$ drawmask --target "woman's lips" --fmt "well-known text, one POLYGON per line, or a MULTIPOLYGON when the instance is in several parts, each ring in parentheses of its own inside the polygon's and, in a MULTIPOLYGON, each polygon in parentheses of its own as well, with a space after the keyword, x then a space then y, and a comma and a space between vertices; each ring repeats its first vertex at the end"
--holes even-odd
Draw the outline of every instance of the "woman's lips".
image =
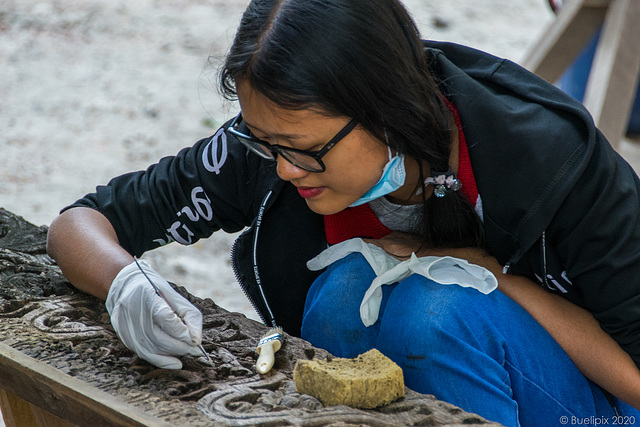
POLYGON ((324 191, 324 187, 297 187, 297 189, 300 195, 305 199, 309 199, 317 196, 324 191))

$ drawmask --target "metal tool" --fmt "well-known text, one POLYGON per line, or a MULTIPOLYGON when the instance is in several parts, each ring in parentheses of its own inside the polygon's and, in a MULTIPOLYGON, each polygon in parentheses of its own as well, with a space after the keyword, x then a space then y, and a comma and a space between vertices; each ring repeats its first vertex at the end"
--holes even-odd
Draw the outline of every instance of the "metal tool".
MULTIPOLYGON (((163 294, 160 289, 151 279, 146 273, 141 266, 138 261, 136 257, 134 257, 134 260, 139 269, 154 289, 157 295, 163 299, 171 309, 177 317, 181 319, 183 323, 185 323, 183 317, 178 314, 178 313, 163 294)), ((199 344, 198 347, 205 357, 209 363, 209 364, 213 365, 213 362, 210 357, 201 344, 199 344)))

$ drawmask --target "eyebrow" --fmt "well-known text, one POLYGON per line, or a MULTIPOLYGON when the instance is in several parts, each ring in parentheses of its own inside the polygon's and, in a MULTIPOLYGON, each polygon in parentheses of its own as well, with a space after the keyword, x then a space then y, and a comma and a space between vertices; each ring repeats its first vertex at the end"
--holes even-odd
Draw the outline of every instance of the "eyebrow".
MULTIPOLYGON (((270 135, 271 137, 289 139, 299 139, 305 137, 305 135, 295 134, 290 134, 280 133, 278 134, 274 134, 270 135)), ((243 116, 243 122, 244 120, 246 126, 250 128, 252 128, 259 132, 266 134, 268 134, 268 132, 266 132, 256 126, 253 125, 247 121, 246 121, 243 116)))

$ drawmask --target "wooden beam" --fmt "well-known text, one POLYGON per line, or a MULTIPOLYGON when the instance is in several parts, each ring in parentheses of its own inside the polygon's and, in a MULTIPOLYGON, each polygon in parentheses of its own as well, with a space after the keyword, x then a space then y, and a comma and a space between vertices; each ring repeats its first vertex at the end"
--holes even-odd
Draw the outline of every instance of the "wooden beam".
MULTIPOLYGON (((113 396, 61 372, 45 363, 36 360, 0 342, 0 388, 6 392, 2 400, 3 404, 12 400, 12 395, 48 412, 72 424, 103 426, 158 426, 169 427, 169 424, 140 410, 113 396)), ((35 418, 43 416, 43 414, 24 415, 25 408, 14 401, 13 411, 22 411, 22 413, 13 412, 12 416, 16 415, 35 418)))
POLYGON ((7 427, 78 427, 74 424, 72 424, 42 409, 35 406, 7 391, 0 390, 0 404, 4 421, 7 427))
POLYGON ((522 63, 524 67, 552 83, 558 80, 562 74, 574 61, 578 54, 582 51, 604 21, 609 0, 574 0, 565 4, 560 11, 554 21, 526 56, 522 63))
POLYGON ((31 409, 31 405, 27 402, 10 393, 0 389, 0 406, 2 409, 3 418, 6 426, 11 427, 24 426, 26 427, 37 426, 37 421, 31 409))
POLYGON ((620 143, 626 132, 632 108, 637 92, 640 69, 640 0, 612 0, 608 10, 585 91, 584 104, 591 113, 598 127, 615 147, 620 143))

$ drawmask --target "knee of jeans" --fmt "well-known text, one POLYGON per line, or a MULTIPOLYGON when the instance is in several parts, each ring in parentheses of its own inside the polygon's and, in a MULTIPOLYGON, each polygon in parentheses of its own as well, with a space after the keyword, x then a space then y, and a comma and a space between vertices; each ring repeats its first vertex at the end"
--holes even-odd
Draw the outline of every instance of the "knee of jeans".
POLYGON ((337 356, 346 357, 351 357, 358 354, 371 343, 375 334, 374 329, 365 327, 360 318, 359 311, 359 306, 366 291, 375 277, 373 271, 366 260, 359 254, 351 254, 330 266, 315 281, 309 291, 304 311, 302 329, 302 337, 317 346, 328 350, 337 356))
POLYGON ((366 259, 362 254, 355 252, 357 253, 351 253, 329 265, 325 271, 321 276, 325 276, 324 280, 331 278, 335 280, 344 281, 348 278, 350 281, 352 277, 359 278, 365 276, 370 276, 372 281, 375 276, 372 268, 366 259))
POLYGON ((354 296, 360 292, 364 293, 375 277, 373 270, 364 257, 358 253, 352 253, 328 266, 324 272, 314 281, 307 294, 305 312, 310 305, 321 303, 324 301, 334 306, 336 301, 342 301, 345 297, 354 296))
POLYGON ((454 284, 444 285, 420 275, 414 274, 401 281, 396 287, 390 297, 402 306, 411 308, 420 312, 435 320, 461 316, 470 311, 482 310, 481 299, 486 296, 474 289, 464 287, 454 284))
POLYGON ((474 335, 474 329, 483 327, 479 318, 486 306, 482 299, 487 297, 474 289, 466 288, 456 285, 441 285, 420 275, 412 275, 400 282, 388 298, 384 312, 381 318, 381 328, 379 338, 381 342, 393 343, 391 347, 404 348, 410 353, 427 347, 437 351, 437 342, 441 342, 445 335, 474 335))

